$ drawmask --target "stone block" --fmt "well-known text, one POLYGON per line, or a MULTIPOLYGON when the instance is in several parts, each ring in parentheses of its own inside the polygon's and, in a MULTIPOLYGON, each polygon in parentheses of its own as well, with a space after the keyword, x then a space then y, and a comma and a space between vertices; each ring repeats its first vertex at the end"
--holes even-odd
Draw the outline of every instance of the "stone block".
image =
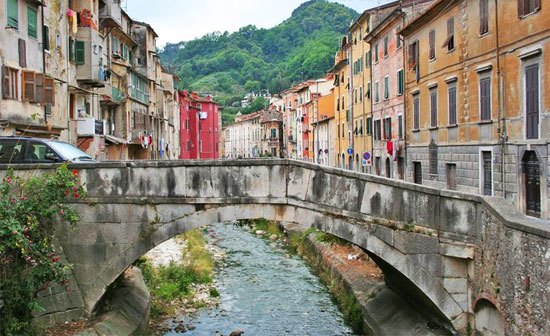
POLYGON ((474 259, 474 247, 469 245, 441 243, 439 246, 440 248, 439 253, 444 256, 457 258, 464 259, 474 259))
POLYGON ((394 246, 399 250, 404 253, 409 254, 434 254, 439 252, 438 242, 438 238, 422 234, 404 231, 396 231, 394 235, 394 246))
POLYGON ((443 284, 449 293, 454 294, 466 294, 467 292, 467 279, 465 278, 444 278, 443 280, 443 284))
POLYGON ((452 278, 466 278, 468 274, 468 263, 466 260, 458 258, 445 256, 443 259, 443 277, 452 278))
POLYGON ((377 237, 388 244, 393 246, 394 244, 394 230, 390 228, 386 227, 382 225, 372 225, 370 232, 373 235, 377 237))

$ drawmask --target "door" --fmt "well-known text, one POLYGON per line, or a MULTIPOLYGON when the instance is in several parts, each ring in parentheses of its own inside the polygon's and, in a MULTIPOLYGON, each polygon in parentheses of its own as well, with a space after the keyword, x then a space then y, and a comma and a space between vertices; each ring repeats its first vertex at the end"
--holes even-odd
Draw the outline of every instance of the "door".
POLYGON ((417 184, 422 184, 422 172, 421 163, 419 162, 414 162, 413 165, 413 182, 417 184))
POLYGON ((535 152, 533 151, 528 151, 524 154, 523 161, 523 166, 525 186, 526 212, 527 215, 536 217, 540 217, 541 209, 540 182, 540 164, 535 152))

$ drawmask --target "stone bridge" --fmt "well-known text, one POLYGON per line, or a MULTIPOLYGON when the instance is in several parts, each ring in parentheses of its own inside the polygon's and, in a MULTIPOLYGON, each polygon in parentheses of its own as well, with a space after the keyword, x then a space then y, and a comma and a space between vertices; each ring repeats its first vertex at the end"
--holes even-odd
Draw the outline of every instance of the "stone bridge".
MULTIPOLYGON (((267 160, 211 161, 109 162, 72 166, 78 170, 90 196, 87 203, 75 203, 83 218, 76 233, 65 223, 59 223, 55 234, 68 261, 73 264, 77 289, 69 293, 47 293, 46 299, 76 314, 92 312, 111 283, 131 264, 155 246, 181 233, 207 224, 236 220, 262 218, 316 228, 347 240, 368 252, 384 272, 387 284, 412 302, 431 312, 433 319, 450 329, 464 333, 470 328, 515 334, 527 332, 536 335, 550 334, 550 293, 550 222, 525 217, 517 212, 505 200, 430 188, 395 180, 296 161, 271 159, 267 160)), ((19 174, 27 173, 43 167, 19 166, 19 174)), ((55 319, 55 313, 41 317, 55 319)))

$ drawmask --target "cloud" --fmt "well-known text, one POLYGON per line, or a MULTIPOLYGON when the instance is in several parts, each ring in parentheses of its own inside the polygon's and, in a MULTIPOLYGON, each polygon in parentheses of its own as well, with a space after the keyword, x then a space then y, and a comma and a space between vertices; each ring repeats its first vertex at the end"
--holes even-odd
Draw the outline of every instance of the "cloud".
MULTIPOLYGON (((198 1, 180 0, 127 0, 122 2, 128 13, 133 19, 146 22, 152 25, 159 36, 157 44, 160 48, 168 42, 175 43, 194 39, 211 32, 218 31, 222 32, 226 31, 233 32, 247 25, 254 25, 260 28, 271 28, 291 16, 292 11, 305 1, 301 0, 205 0, 198 1)), ((339 0, 334 2, 341 3, 360 12, 379 4, 389 2, 389 0, 339 0)))

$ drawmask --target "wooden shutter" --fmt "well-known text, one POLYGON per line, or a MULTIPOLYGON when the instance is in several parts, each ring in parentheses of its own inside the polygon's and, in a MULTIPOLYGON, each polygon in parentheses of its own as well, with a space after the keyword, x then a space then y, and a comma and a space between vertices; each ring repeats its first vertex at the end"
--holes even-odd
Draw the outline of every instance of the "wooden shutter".
POLYGON ((1 74, 2 76, 2 98, 7 100, 10 96, 10 73, 7 67, 3 65, 1 74))
POLYGON ((490 83, 491 77, 487 77, 480 80, 480 104, 481 120, 490 120, 491 118, 490 95, 490 83))
POLYGON ((534 7, 535 5, 534 11, 540 10, 541 6, 541 0, 534 0, 534 7))
POLYGON ((411 70, 413 68, 414 64, 414 53, 415 55, 414 47, 414 43, 410 44, 409 43, 408 54, 408 58, 409 70, 411 70))
POLYGON ((47 26, 43 26, 43 39, 44 49, 46 50, 50 50, 50 40, 49 27, 47 26))
POLYGON ((35 73, 31 71, 22 71, 22 100, 25 102, 33 102, 35 99, 35 73))
POLYGON ((44 100, 44 75, 40 73, 36 73, 34 77, 35 86, 34 97, 33 101, 31 102, 38 103, 44 103, 43 98, 44 100))
POLYGON ((449 95, 449 125, 454 125, 457 123, 456 112, 456 107, 457 109, 456 102, 457 104, 456 98, 456 94, 457 90, 455 87, 451 87, 448 91, 449 95))
POLYGON ((25 68, 26 68, 27 64, 26 59, 26 45, 25 40, 21 39, 19 39, 18 42, 19 62, 20 67, 25 68))
POLYGON ((436 127, 437 125, 437 92, 434 88, 430 94, 430 103, 431 121, 431 125, 432 127, 436 127))
POLYGON ((8 25, 9 27, 18 28, 18 1, 16 0, 7 0, 7 7, 8 25))
POLYGON ((526 71, 526 110, 526 137, 529 139, 538 139, 539 109, 539 64, 534 64, 527 67, 525 71, 526 71))
POLYGON ((525 14, 524 10, 525 6, 525 0, 517 0, 518 13, 518 17, 522 18, 525 14))
POLYGON ((429 34, 429 57, 430 59, 434 59, 435 57, 435 30, 431 30, 429 34))
POLYGON ((80 41, 76 40, 75 43, 75 53, 76 63, 77 65, 81 65, 85 64, 85 45, 84 41, 80 41))
POLYGON ((419 99, 418 95, 414 97, 413 110, 413 119, 414 129, 419 129, 419 99))
POLYGON ((31 37, 37 38, 37 12, 34 8, 28 7, 27 10, 27 15, 28 35, 31 37))
POLYGON ((482 35, 488 32, 488 24, 489 26, 488 19, 488 0, 480 0, 480 35, 482 35))

